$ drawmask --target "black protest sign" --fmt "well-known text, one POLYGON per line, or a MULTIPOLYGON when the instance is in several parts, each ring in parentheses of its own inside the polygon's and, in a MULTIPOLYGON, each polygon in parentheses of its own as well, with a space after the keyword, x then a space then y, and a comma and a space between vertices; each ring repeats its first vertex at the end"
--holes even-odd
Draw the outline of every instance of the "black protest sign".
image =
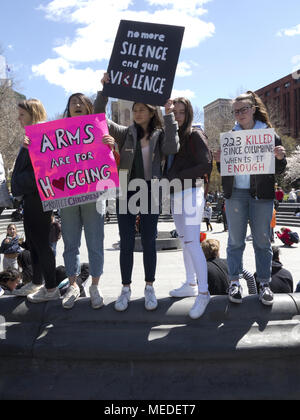
POLYGON ((183 27, 122 20, 119 27, 108 69, 110 79, 110 83, 106 83, 103 90, 103 94, 108 97, 111 97, 160 106, 165 105, 171 94, 183 37, 184 31, 183 27))

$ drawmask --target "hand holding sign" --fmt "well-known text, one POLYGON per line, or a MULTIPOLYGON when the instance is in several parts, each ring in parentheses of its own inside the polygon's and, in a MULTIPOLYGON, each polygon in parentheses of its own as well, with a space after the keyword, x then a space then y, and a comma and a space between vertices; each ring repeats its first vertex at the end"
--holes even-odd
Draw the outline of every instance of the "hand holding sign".
POLYGON ((284 147, 282 146, 276 146, 274 150, 275 154, 275 158, 279 160, 283 160, 286 156, 286 152, 284 147))
POLYGON ((165 105, 165 114, 167 115, 173 112, 175 107, 174 108, 174 104, 173 100, 169 99, 165 105))
POLYGON ((264 129, 262 130, 244 130, 226 133, 222 133, 220 137, 221 153, 221 176, 225 176, 244 175, 248 174, 252 175, 257 174, 275 174, 275 153, 277 153, 279 157, 283 153, 281 148, 275 152, 275 135, 274 129, 264 129))

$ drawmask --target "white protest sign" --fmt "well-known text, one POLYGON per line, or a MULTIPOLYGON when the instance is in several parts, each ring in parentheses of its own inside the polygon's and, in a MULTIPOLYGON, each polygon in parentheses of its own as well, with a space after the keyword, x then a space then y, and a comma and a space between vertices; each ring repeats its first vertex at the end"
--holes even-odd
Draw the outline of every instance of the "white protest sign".
POLYGON ((274 153, 275 143, 275 133, 274 129, 257 129, 253 130, 248 130, 234 131, 225 133, 221 133, 220 137, 221 155, 221 176, 249 175, 264 174, 275 174, 275 157, 274 153))

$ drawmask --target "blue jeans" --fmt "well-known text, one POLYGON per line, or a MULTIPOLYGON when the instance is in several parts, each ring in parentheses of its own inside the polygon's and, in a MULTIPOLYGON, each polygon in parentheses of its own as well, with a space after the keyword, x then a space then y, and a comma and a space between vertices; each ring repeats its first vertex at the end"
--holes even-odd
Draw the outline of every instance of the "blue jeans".
POLYGON ((97 212, 96 203, 87 203, 89 204, 80 205, 61 209, 61 219, 62 235, 64 243, 64 251, 63 255, 66 269, 67 276, 70 277, 76 276, 80 274, 80 250, 82 229, 84 229, 89 261, 90 271, 91 276, 96 278, 101 276, 103 272, 104 258, 103 242, 104 240, 104 215, 97 212))
POLYGON ((253 245, 255 253, 257 281, 261 283, 269 283, 271 279, 272 249, 270 239, 270 227, 273 210, 273 200, 265 199, 254 199, 250 194, 250 190, 234 189, 231 198, 226 200, 226 212, 229 234, 227 250, 227 258, 229 273, 229 280, 237 280, 242 277, 243 259, 243 254, 246 244, 245 242, 248 220, 250 224, 253 241, 253 245))
MULTIPOLYGON (((119 209, 119 202, 118 199, 116 207, 118 220, 120 239, 120 267, 122 280, 122 284, 127 285, 131 284, 131 280, 133 265, 133 261, 135 242, 135 231, 136 215, 132 214, 128 211, 127 214, 120 214, 119 209)), ((155 282, 155 277, 157 258, 156 247, 157 227, 159 216, 159 214, 151 214, 150 207, 150 198, 148 202, 149 206, 149 214, 140 214, 140 231, 143 250, 143 261, 145 277, 145 281, 151 283, 155 282)), ((128 196, 127 203, 134 194, 133 192, 128 192, 128 196)))

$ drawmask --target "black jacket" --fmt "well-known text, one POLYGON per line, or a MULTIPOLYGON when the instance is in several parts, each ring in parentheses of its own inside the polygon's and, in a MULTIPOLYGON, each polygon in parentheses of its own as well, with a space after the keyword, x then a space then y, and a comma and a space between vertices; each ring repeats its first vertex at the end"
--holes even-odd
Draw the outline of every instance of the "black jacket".
POLYGON ((271 290, 275 293, 293 293, 293 279, 292 275, 289 271, 285 269, 279 261, 272 261, 272 279, 270 285, 271 290))
MULTIPOLYGON (((281 262, 277 261, 272 261, 272 270, 271 277, 270 288, 273 293, 293 293, 293 278, 291 273, 283 267, 281 262)), ((257 286, 259 287, 259 285, 257 282, 257 286)), ((256 278, 256 273, 254 275, 256 278)))
POLYGON ((215 258, 213 259, 207 260, 208 278, 208 285, 209 291, 211 295, 226 295, 228 292, 229 283, 228 276, 228 268, 226 259, 215 258))
POLYGON ((26 148, 22 147, 17 157, 12 175, 11 182, 11 187, 12 195, 15 197, 26 195, 34 193, 38 193, 38 190, 36 184, 33 167, 31 161, 28 150, 26 148))
MULTIPOLYGON (((260 175, 250 175, 250 193, 253 198, 264 199, 275 199, 275 175, 271 174, 264 174, 260 175)), ((233 189, 234 181, 234 176, 227 176, 222 178, 222 185, 225 199, 229 199, 231 197, 233 189)), ((275 174, 282 174, 286 167, 287 163, 286 158, 282 160, 275 159, 275 174)), ((283 144, 282 143, 280 137, 276 135, 275 138, 275 146, 279 146, 283 144)), ((220 163, 218 163, 218 169, 220 172, 220 163)))

